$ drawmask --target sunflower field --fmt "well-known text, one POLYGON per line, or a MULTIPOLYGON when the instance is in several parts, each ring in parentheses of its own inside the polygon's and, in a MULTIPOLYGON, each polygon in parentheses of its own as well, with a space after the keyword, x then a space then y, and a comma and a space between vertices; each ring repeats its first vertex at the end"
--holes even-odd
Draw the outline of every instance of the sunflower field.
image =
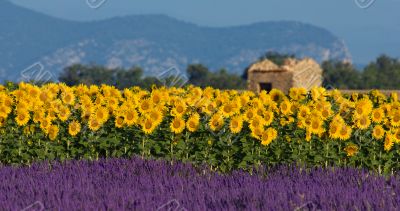
POLYGON ((21 83, 16 86, 0 86, 0 163, 5 164, 28 164, 43 160, 73 160, 80 159, 97 160, 101 158, 127 158, 138 155, 144 158, 163 158, 174 162, 175 160, 197 164, 208 164, 213 170, 228 171, 236 169, 250 170, 261 165, 271 166, 284 163, 295 163, 316 166, 346 166, 367 168, 382 173, 391 173, 400 169, 399 157, 400 129, 400 103, 396 94, 387 97, 378 91, 372 91, 368 94, 343 95, 339 90, 327 90, 317 87, 308 92, 301 88, 292 88, 287 96, 278 90, 256 94, 248 91, 222 90, 189 86, 184 88, 153 88, 151 92, 135 87, 121 91, 109 85, 95 86, 82 85, 71 87, 61 84, 50 83, 39 87, 28 83, 21 83))

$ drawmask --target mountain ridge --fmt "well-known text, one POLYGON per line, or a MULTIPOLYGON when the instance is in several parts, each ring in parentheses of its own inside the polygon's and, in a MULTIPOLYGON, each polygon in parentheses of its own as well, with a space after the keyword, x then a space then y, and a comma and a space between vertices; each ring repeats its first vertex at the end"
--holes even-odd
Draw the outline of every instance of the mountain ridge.
POLYGON ((161 14, 121 16, 102 20, 83 22, 63 20, 46 15, 17 6, 8 1, 0 0, 0 29, 0 75, 0 79, 17 80, 20 76, 20 72, 34 63, 40 63, 57 78, 58 74, 64 67, 76 63, 94 63, 111 67, 126 67, 139 66, 143 68, 146 75, 154 75, 175 66, 183 71, 189 63, 201 63, 213 70, 224 68, 233 73, 240 74, 244 68, 268 51, 276 51, 284 53, 293 53, 301 57, 306 56, 321 61, 326 59, 349 60, 350 54, 345 44, 331 32, 323 28, 295 21, 269 21, 236 26, 216 27, 202 26, 179 20, 169 16, 161 14))

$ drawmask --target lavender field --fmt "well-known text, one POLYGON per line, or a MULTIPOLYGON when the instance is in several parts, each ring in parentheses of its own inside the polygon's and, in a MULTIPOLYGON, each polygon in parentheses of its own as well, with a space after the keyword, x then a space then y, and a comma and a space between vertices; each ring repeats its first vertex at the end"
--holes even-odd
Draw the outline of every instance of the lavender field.
POLYGON ((56 162, 51 165, 46 163, 36 164, 30 167, 0 167, 0 210, 153 210, 318 210, 397 210, 400 206, 400 183, 396 175, 386 178, 372 175, 366 171, 339 168, 334 170, 314 169, 306 172, 297 167, 281 167, 270 170, 264 170, 252 175, 248 173, 236 171, 228 175, 222 175, 193 167, 188 164, 176 164, 172 165, 163 161, 145 161, 138 158, 129 160, 123 159, 100 160, 95 162, 85 161, 73 161, 61 164, 56 162))

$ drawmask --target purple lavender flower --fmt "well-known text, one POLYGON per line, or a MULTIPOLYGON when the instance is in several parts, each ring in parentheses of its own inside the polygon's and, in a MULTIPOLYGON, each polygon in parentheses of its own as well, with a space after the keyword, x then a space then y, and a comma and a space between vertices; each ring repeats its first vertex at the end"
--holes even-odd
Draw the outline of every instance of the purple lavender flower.
POLYGON ((30 167, 0 167, 0 210, 21 210, 32 205, 37 207, 33 210, 102 210, 315 210, 319 209, 326 210, 396 210, 400 208, 400 183, 397 176, 393 176, 387 179, 365 171, 347 168, 325 169, 316 168, 306 171, 296 167, 279 167, 268 170, 264 170, 252 175, 242 171, 237 171, 227 175, 223 175, 205 170, 207 168, 196 168, 188 164, 177 163, 172 166, 163 161, 146 161, 136 158, 130 160, 122 159, 101 160, 96 162, 84 161, 72 161, 64 163, 53 163, 49 165, 45 163, 35 164, 30 167))

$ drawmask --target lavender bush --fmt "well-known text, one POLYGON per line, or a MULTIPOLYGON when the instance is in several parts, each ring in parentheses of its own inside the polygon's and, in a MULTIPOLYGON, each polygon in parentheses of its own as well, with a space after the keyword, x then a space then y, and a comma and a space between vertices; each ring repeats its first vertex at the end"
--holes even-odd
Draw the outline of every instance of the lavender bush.
POLYGON ((177 164, 171 165, 162 161, 146 161, 136 158, 130 160, 122 159, 103 160, 95 162, 85 161, 71 161, 66 163, 36 164, 30 167, 0 167, 0 210, 20 210, 28 207, 29 210, 161 210, 318 210, 395 210, 400 208, 400 183, 397 176, 392 176, 388 178, 373 175, 365 171, 340 168, 332 170, 316 169, 305 171, 297 167, 279 167, 272 170, 267 170, 251 175, 247 173, 238 171, 228 175, 221 175, 205 170, 197 169, 188 164, 177 164))

